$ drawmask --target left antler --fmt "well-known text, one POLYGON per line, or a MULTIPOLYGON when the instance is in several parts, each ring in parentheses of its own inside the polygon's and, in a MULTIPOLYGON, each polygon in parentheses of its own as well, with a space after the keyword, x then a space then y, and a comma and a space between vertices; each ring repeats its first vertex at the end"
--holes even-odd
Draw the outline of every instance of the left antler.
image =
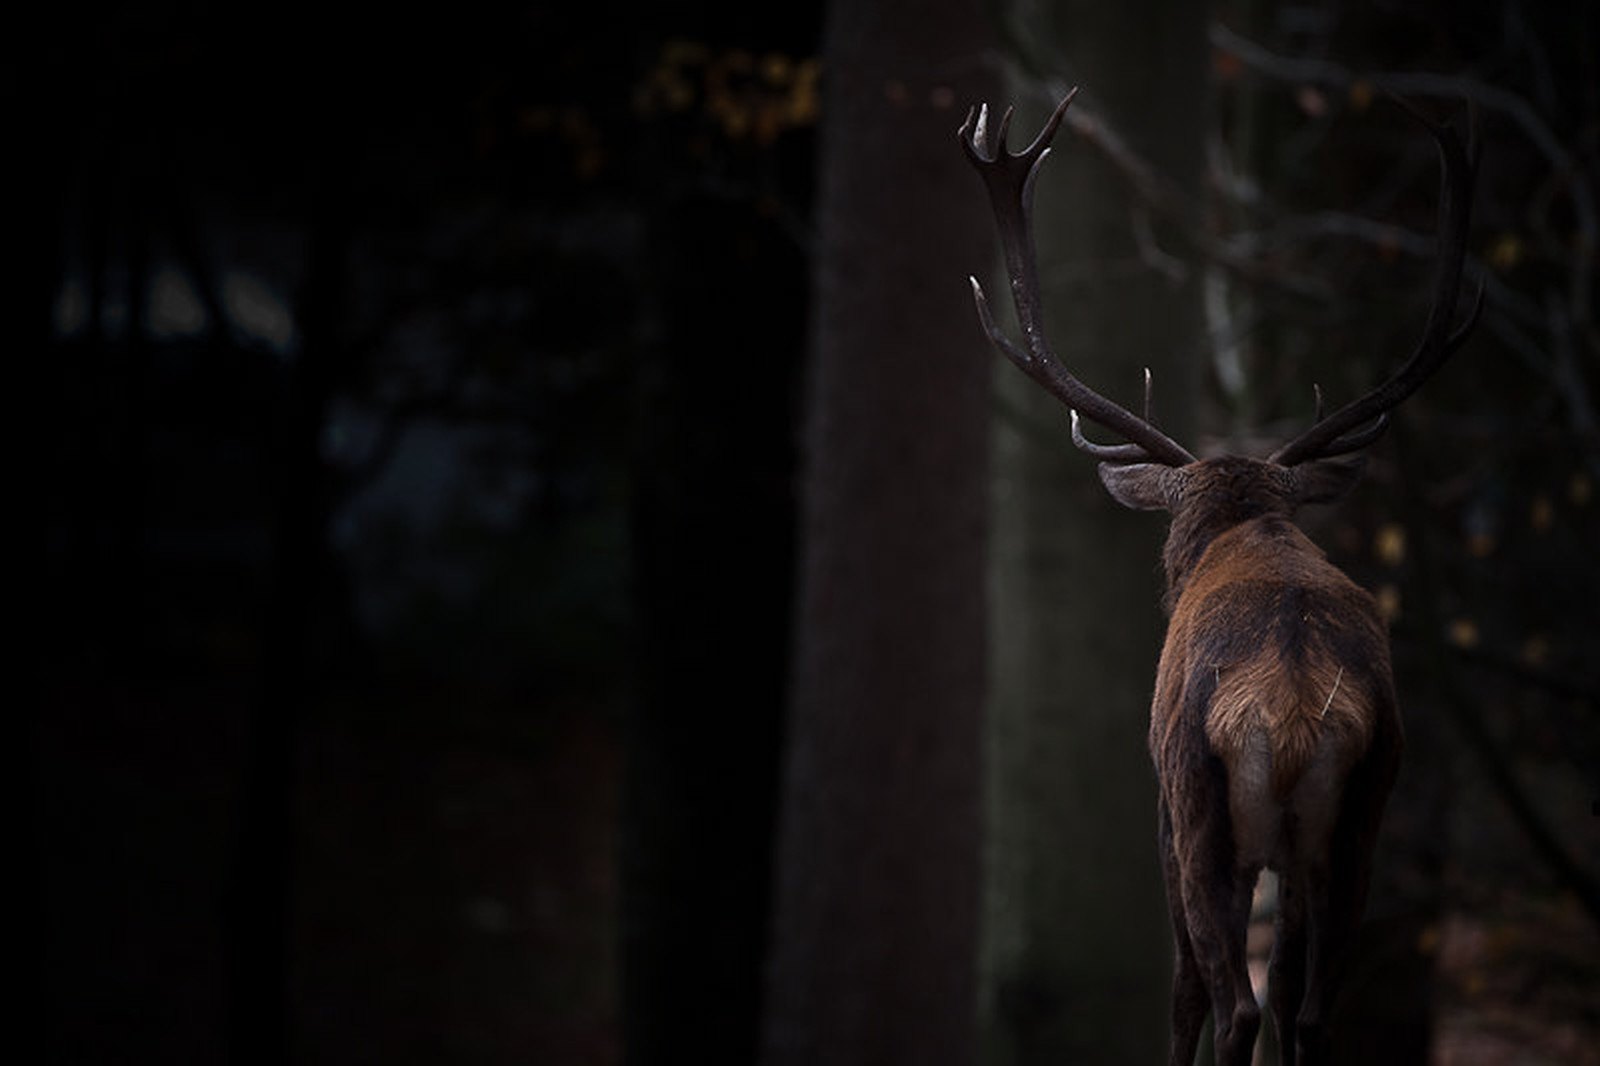
POLYGON ((992 318, 984 293, 976 278, 970 279, 980 320, 996 348, 1073 412, 1073 439, 1078 446, 1096 457, 1120 462, 1153 461, 1176 467, 1195 462, 1195 457, 1152 424, 1089 388, 1067 370, 1052 350, 1044 334, 1036 254, 1031 227, 1033 185, 1066 110, 1078 92, 1074 88, 1057 107, 1035 140, 1020 153, 1010 153, 1005 142, 1013 110, 1005 110, 992 150, 987 133, 988 105, 969 112, 957 135, 964 151, 986 185, 1002 243, 1015 307, 1028 346, 1025 351, 1003 333, 992 318), (1116 445, 1096 445, 1083 438, 1078 422, 1079 415, 1119 434, 1131 443, 1116 445))

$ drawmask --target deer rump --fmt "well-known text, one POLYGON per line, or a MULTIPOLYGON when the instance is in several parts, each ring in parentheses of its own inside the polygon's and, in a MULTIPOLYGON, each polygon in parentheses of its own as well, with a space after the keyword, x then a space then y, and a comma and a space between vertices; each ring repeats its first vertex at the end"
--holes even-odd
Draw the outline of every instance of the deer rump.
POLYGON ((1368 890, 1374 841, 1403 747, 1383 622, 1372 598, 1347 579, 1288 519, 1301 504, 1334 501, 1360 472, 1327 461, 1360 452, 1380 439, 1392 411, 1426 382, 1466 341, 1484 304, 1481 282, 1462 321, 1458 317, 1477 155, 1474 143, 1406 106, 1430 131, 1440 154, 1439 252, 1428 319, 1414 352, 1382 383, 1324 418, 1318 389, 1314 425, 1261 460, 1235 455, 1199 459, 1151 423, 1149 371, 1142 418, 1087 386, 1055 355, 1043 328, 1041 288, 1031 222, 1034 182, 1075 91, 1064 98, 1033 142, 1019 153, 1008 149, 1009 108, 990 137, 987 106, 970 110, 957 139, 986 186, 1004 252, 1012 299, 1026 343, 1019 346, 996 324, 977 278, 969 278, 980 323, 997 350, 1071 411, 1073 445, 1100 461, 1100 479, 1120 504, 1172 514, 1165 554, 1170 622, 1152 705, 1150 745, 1161 790, 1159 834, 1178 951, 1173 990, 1171 1063, 1189 1066, 1210 1002, 1217 1062, 1248 1066, 1260 1022, 1244 951, 1251 890, 1263 865, 1285 876, 1269 979, 1284 1061, 1306 1064, 1327 1058, 1327 1010, 1368 890), (1112 431, 1124 442, 1100 444, 1083 437, 1082 420, 1112 431))
POLYGON ((1237 868, 1295 872, 1307 858, 1324 855, 1341 810, 1341 794, 1351 771, 1372 749, 1375 733, 1399 735, 1386 638, 1374 600, 1327 561, 1322 552, 1289 521, 1267 515, 1232 528, 1210 543, 1175 606, 1161 661, 1152 718, 1151 749, 1163 781, 1188 795, 1164 797, 1170 802, 1220 801, 1215 791, 1195 787, 1197 772, 1223 785, 1237 868))

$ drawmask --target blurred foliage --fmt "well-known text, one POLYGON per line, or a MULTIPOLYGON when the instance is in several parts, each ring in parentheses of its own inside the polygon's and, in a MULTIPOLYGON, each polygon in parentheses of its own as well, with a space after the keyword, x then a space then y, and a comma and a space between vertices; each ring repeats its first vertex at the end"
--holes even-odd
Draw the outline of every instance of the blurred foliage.
POLYGON ((731 141, 751 140, 759 145, 769 145, 788 130, 815 125, 818 116, 820 63, 815 57, 797 58, 773 51, 759 56, 743 48, 715 50, 701 41, 671 40, 664 43, 656 62, 634 91, 634 110, 645 121, 662 114, 698 113, 731 141))

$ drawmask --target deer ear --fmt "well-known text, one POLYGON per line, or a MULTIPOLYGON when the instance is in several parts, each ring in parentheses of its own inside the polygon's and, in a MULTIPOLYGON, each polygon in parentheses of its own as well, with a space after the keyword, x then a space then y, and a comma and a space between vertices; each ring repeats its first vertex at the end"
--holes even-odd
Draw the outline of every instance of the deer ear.
POLYGON ((1327 459, 1308 462, 1289 468, 1293 479, 1292 494, 1297 504, 1334 502, 1349 492, 1359 480, 1365 468, 1365 458, 1359 456, 1352 460, 1339 460, 1327 459))
POLYGON ((1139 510, 1170 510, 1178 487, 1179 475, 1176 468, 1154 463, 1122 464, 1100 463, 1098 467, 1099 476, 1106 489, 1117 502, 1128 508, 1139 510))

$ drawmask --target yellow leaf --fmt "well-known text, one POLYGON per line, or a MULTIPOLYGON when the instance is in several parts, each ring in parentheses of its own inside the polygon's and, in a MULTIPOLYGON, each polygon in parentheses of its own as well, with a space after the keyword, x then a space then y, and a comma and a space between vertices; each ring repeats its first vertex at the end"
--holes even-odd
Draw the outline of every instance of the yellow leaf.
POLYGON ((1509 272, 1521 262, 1524 254, 1524 244, 1515 233, 1506 232, 1497 236, 1489 247, 1487 257, 1494 269, 1501 273, 1509 272))
POLYGON ((1389 566, 1398 566, 1405 558, 1406 541, 1404 527, 1396 523, 1389 523, 1380 527, 1375 534, 1373 551, 1379 560, 1389 566))
POLYGON ((761 76, 769 85, 780 86, 786 85, 793 79, 794 65, 788 56, 778 53, 770 53, 763 57, 761 64, 761 76))
POLYGON ((1400 617, 1402 608, 1401 594, 1398 588, 1392 584, 1384 584, 1378 588, 1375 596, 1380 614, 1386 623, 1392 623, 1400 617))

